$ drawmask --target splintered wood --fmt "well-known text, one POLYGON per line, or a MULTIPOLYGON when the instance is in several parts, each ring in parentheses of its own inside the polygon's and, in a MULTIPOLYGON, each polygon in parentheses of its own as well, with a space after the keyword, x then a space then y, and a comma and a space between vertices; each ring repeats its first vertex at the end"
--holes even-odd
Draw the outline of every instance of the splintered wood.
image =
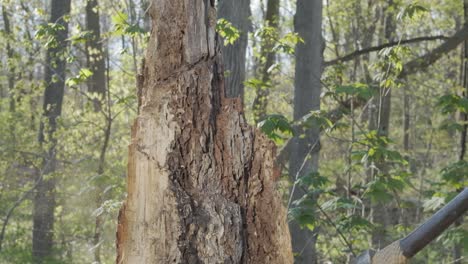
POLYGON ((404 256, 400 246, 400 241, 396 241, 391 244, 383 249, 377 252, 372 259, 372 264, 405 264, 409 263, 407 258, 404 256))
POLYGON ((226 98, 224 94, 224 83, 223 72, 215 35, 216 13, 213 0, 152 0, 150 12, 153 22, 153 27, 140 83, 139 114, 133 127, 132 142, 129 148, 128 181, 128 197, 120 212, 117 236, 117 263, 134 264, 173 263, 249 263, 289 264, 293 262, 286 212, 279 194, 275 188, 280 173, 274 166, 275 157, 274 144, 260 133, 248 125, 242 112, 242 104, 239 98, 226 98))

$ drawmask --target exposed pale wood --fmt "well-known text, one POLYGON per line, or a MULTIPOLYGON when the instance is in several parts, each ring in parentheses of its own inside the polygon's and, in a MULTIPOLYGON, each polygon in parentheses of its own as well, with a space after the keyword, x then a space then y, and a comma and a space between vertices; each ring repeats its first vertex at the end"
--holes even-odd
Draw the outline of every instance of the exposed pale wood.
POLYGON ((292 253, 286 219, 286 212, 275 189, 275 181, 280 173, 274 167, 275 152, 273 144, 257 131, 248 126, 244 118, 240 98, 230 99, 224 97, 223 73, 219 61, 219 49, 215 42, 215 17, 214 1, 204 0, 185 0, 181 1, 153 0, 151 6, 150 13, 153 19, 152 35, 149 42, 142 82, 139 115, 133 127, 131 144, 129 148, 128 183, 128 198, 120 213, 117 237, 118 263, 292 263, 292 253))
POLYGON ((400 241, 396 241, 391 244, 375 254, 372 259, 372 264, 404 264, 408 263, 408 259, 404 256, 402 251, 400 247, 400 241))

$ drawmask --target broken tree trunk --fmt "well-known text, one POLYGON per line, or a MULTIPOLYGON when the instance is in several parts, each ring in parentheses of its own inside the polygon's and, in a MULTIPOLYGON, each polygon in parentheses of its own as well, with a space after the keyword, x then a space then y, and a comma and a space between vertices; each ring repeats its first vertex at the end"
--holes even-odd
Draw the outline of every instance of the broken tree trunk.
POLYGON ((274 167, 275 154, 273 144, 262 135, 247 125, 243 115, 240 98, 226 98, 224 94, 224 83, 215 31, 216 13, 213 0, 186 0, 180 1, 152 0, 150 11, 153 27, 141 78, 139 114, 133 126, 132 142, 129 148, 128 183, 128 197, 120 212, 117 236, 118 263, 293 263, 285 210, 275 189, 275 181, 280 173, 274 167))

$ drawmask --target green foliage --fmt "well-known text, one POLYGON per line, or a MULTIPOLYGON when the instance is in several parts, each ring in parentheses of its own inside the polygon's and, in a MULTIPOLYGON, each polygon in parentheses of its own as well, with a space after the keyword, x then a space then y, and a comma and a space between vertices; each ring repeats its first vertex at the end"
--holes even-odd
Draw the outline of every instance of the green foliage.
POLYGON ((120 11, 117 11, 112 17, 112 21, 114 25, 114 33, 118 36, 127 35, 133 37, 140 35, 146 34, 145 30, 144 29, 140 27, 138 23, 130 23, 128 14, 120 11))
POLYGON ((347 198, 343 197, 335 197, 331 199, 322 204, 322 209, 326 211, 333 211, 341 209, 352 209, 356 208, 356 204, 351 200, 347 198))
POLYGON ((290 123, 284 116, 280 115, 269 115, 262 121, 258 123, 258 126, 267 136, 278 144, 284 141, 285 137, 293 135, 293 129, 290 123))
POLYGON ((415 2, 408 4, 399 14, 398 12, 397 19, 399 20, 403 20, 407 18, 411 19, 415 19, 419 18, 429 11, 429 9, 423 6, 417 2, 415 2))
POLYGON ((350 216, 344 216, 338 219, 337 224, 338 229, 342 231, 347 233, 351 233, 356 231, 361 232, 359 231, 370 232, 374 227, 374 226, 371 222, 364 218, 358 215, 352 215, 350 216))
POLYGON ((326 96, 337 98, 335 97, 344 96, 349 96, 366 100, 369 100, 374 94, 374 89, 372 89, 369 85, 361 83, 354 83, 356 84, 340 85, 335 86, 334 90, 324 93, 324 97, 328 97, 326 96))
POLYGON ((379 135, 377 130, 372 130, 372 131, 362 134, 362 138, 358 140, 353 144, 357 147, 365 147, 365 149, 353 151, 352 155, 353 159, 361 161, 363 163, 370 162, 374 162, 379 163, 384 162, 394 164, 408 165, 407 159, 403 157, 399 151, 392 150, 387 147, 392 141, 388 137, 379 135))
POLYGON ((224 44, 225 46, 234 44, 236 40, 240 37, 240 32, 237 28, 232 25, 232 23, 223 18, 219 19, 218 20, 216 26, 216 30, 224 40, 224 44))
POLYGON ((65 29, 61 24, 53 23, 46 23, 48 24, 43 24, 39 26, 37 30, 35 35, 38 40, 44 41, 44 47, 47 48, 56 48, 58 45, 57 36, 59 32, 65 30, 65 29))
POLYGON ((369 182, 366 187, 365 196, 370 198, 374 202, 388 202, 392 200, 395 196, 395 194, 400 193, 408 186, 408 180, 405 176, 407 175, 401 175, 394 176, 388 175, 380 175, 376 177, 376 179, 369 182))
POLYGON ((425 201, 423 206, 426 211, 435 211, 441 208, 445 203, 446 198, 434 195, 433 197, 425 201))
POLYGON ((79 72, 75 77, 68 78, 66 81, 66 85, 69 86, 75 86, 80 84, 84 82, 93 75, 93 72, 90 70, 86 68, 82 68, 79 72))
POLYGON ((463 131, 464 127, 463 122, 461 122, 451 119, 447 119, 442 121, 439 127, 441 130, 445 130, 449 132, 453 132, 458 131, 460 132, 463 131))
MULTIPOLYGON (((303 227, 318 232, 317 250, 320 261, 332 263, 348 263, 350 250, 340 233, 351 243, 355 253, 371 247, 369 242, 375 227, 369 214, 371 204, 385 202, 389 210, 398 210, 404 220, 386 227, 387 234, 393 239, 401 238, 453 198, 457 190, 467 185, 468 162, 458 160, 460 146, 459 133, 466 123, 458 116, 468 112, 468 101, 462 95, 459 78, 462 60, 456 50, 443 56, 426 69, 399 79, 406 63, 432 51, 445 40, 427 41, 391 47, 357 57, 350 61, 323 68, 322 82, 324 91, 320 111, 311 111, 298 120, 292 121, 295 60, 294 48, 304 42, 294 27, 295 1, 283 1, 277 28, 263 21, 262 5, 252 2, 252 31, 249 36, 244 105, 246 117, 253 114, 250 107, 256 90, 269 89, 268 118, 259 124, 260 129, 278 145, 282 145, 293 136, 302 137, 309 131, 321 131, 319 172, 303 171, 299 179, 281 181, 278 185, 286 197, 291 184, 305 194, 292 203, 288 215, 303 227), (392 90, 392 101, 388 134, 369 129, 369 119, 382 119, 381 99, 392 90), (259 75, 268 53, 274 53, 276 61, 267 71, 269 79, 265 82, 259 75), (403 149, 404 132, 409 134, 409 147, 403 149), (403 131, 406 114, 409 118, 409 130, 403 131)), ((67 76, 63 112, 58 121, 57 172, 43 177, 56 179, 57 204, 54 231, 56 258, 47 263, 92 263, 95 246, 93 240, 96 216, 102 218, 102 264, 115 262, 115 228, 118 209, 125 194, 127 146, 130 142, 129 132, 137 107, 135 80, 148 35, 142 27, 147 10, 135 2, 102 0, 94 11, 100 11, 102 25, 101 32, 109 72, 106 98, 101 98, 102 110, 95 111, 94 102, 97 95, 86 92, 86 85, 95 70, 87 67, 86 42, 94 36, 83 28, 85 1, 74 2, 71 14, 63 18, 70 23, 70 36, 67 40, 71 45, 63 55, 67 62, 67 76), (102 174, 98 170, 105 128, 111 122, 110 140, 102 174), (96 203, 96 194, 102 194, 102 202, 96 203)), ((37 141, 44 89, 45 49, 57 47, 57 35, 65 28, 55 23, 48 23, 50 8, 45 8, 43 1, 6 1, 2 2, 11 23, 11 34, 6 33, 3 13, 0 25, 0 54, 2 69, 0 76, 0 220, 13 207, 20 197, 34 187, 37 174, 43 166, 44 148, 37 141), (7 44, 11 46, 14 55, 8 57, 7 44), (13 76, 13 89, 9 87, 10 76, 13 76)), ((354 51, 390 41, 385 37, 386 20, 394 18, 396 27, 391 39, 408 39, 421 36, 434 36, 446 32, 448 37, 459 26, 463 17, 463 1, 394 1, 393 6, 387 1, 336 0, 326 2, 323 12, 324 61, 330 61, 354 51)), ((6 231, 0 256, 0 263, 32 263, 31 244, 33 192, 14 210, 6 231)), ((467 225, 452 227, 412 260, 416 264, 453 262, 450 249, 457 243, 467 247, 467 225)), ((220 19, 215 27, 227 46, 234 44, 241 32, 228 21, 220 19)), ((289 164, 283 164, 285 174, 289 164)))
POLYGON ((259 79, 255 78, 251 78, 245 81, 244 80, 244 85, 247 87, 255 89, 267 89, 272 87, 271 83, 266 83, 259 79))
POLYGON ((463 113, 468 113, 468 98, 465 98, 460 96, 456 94, 448 94, 440 97, 438 101, 438 106, 441 110, 443 114, 450 114, 459 111, 463 113))
POLYGON ((311 128, 330 129, 333 125, 333 124, 330 119, 327 118, 327 114, 325 111, 315 110, 317 111, 312 111, 309 113, 303 116, 299 121, 299 125, 303 127, 304 128, 311 128))
POLYGON ((273 49, 274 52, 288 54, 288 55, 292 55, 294 54, 296 45, 300 43, 304 43, 304 40, 300 37, 298 33, 294 32, 291 32, 286 34, 281 38, 279 39, 273 49))
POLYGON ((304 42, 304 40, 300 37, 298 33, 294 32, 289 32, 281 36, 277 28, 267 25, 260 28, 254 32, 253 36, 263 40, 264 45, 261 47, 265 53, 268 52, 272 52, 276 54, 294 55, 296 45, 304 42))
POLYGON ((311 229, 309 230, 314 230, 316 226, 320 223, 320 218, 318 217, 316 212, 317 208, 318 196, 326 190, 324 189, 329 182, 326 178, 322 176, 317 172, 312 172, 299 178, 295 183, 297 189, 301 189, 305 191, 304 195, 298 199, 292 202, 293 207, 289 209, 288 213, 288 217, 292 220, 297 221, 301 227, 311 229))
POLYGON ((331 182, 325 177, 320 175, 320 173, 316 172, 311 172, 304 176, 300 177, 299 178, 296 182, 297 186, 303 187, 304 189, 309 190, 317 190, 324 187, 331 182))
POLYGON ((451 164, 448 166, 442 169, 442 180, 446 182, 449 186, 451 186, 455 189, 459 189, 468 186, 468 161, 458 161, 458 162, 451 164))
POLYGON ((83 31, 79 28, 77 28, 78 32, 78 33, 72 36, 68 39, 69 42, 70 40, 72 44, 84 44, 88 41, 92 39, 93 35, 91 31, 83 31))
POLYGON ((468 230, 467 230, 461 226, 462 227, 455 227, 448 230, 441 235, 441 236, 436 240, 441 242, 444 247, 449 248, 453 247, 456 243, 462 246, 462 250, 464 251, 468 250, 468 230))

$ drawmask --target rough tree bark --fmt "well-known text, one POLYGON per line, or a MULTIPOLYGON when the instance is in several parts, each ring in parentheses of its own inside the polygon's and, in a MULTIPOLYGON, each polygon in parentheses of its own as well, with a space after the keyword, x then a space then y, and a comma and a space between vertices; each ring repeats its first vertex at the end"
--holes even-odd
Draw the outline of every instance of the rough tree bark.
POLYGON ((44 94, 43 112, 44 118, 40 125, 39 138, 39 142, 46 150, 46 157, 43 162, 43 166, 40 178, 39 178, 33 204, 33 246, 32 251, 35 263, 42 263, 52 257, 54 214, 56 202, 55 197, 55 179, 53 175, 57 167, 56 152, 57 140, 54 135, 57 129, 57 119, 61 114, 62 104, 64 92, 66 63, 64 54, 67 44, 66 40, 68 35, 68 22, 64 18, 70 11, 71 0, 51 0, 51 14, 50 23, 57 23, 63 27, 57 31, 55 37, 58 45, 48 47, 46 59, 45 80, 46 86, 44 94))
POLYGON ((223 74, 215 32, 216 14, 213 0, 153 0, 150 11, 154 23, 141 79, 139 114, 133 126, 132 142, 129 148, 128 183, 128 197, 119 214, 119 222, 117 234, 117 263, 293 263, 285 210, 275 189, 275 182, 280 172, 274 168, 274 145, 246 123, 239 98, 225 98, 223 74))
POLYGON ((231 98, 236 97, 244 98, 244 86, 246 62, 246 55, 248 40, 248 33, 251 28, 251 23, 250 18, 251 14, 250 5, 250 0, 220 0, 218 6, 218 17, 223 18, 230 22, 240 31, 240 35, 233 45, 228 45, 223 47, 222 52, 225 74, 225 88, 226 96, 231 98))
MULTIPOLYGON (((313 110, 320 110, 321 79, 323 56, 322 21, 322 0, 316 0, 310 1, 304 0, 297 1, 297 8, 294 23, 296 32, 303 38, 304 42, 297 44, 296 49, 295 83, 294 96, 294 119, 299 119, 308 113, 313 110)), ((304 131, 297 131, 299 135, 304 133, 305 137, 295 137, 291 146, 289 165, 289 174, 293 177, 297 176, 301 177, 311 172, 318 170, 320 142, 320 127, 315 127, 304 131), (299 171, 304 161, 303 169, 299 171)), ((317 234, 307 229, 301 229, 296 221, 292 221, 289 226, 291 231, 293 249, 295 253, 299 254, 296 258, 296 263, 317 263, 315 246, 317 234)), ((294 200, 301 198, 305 193, 296 187, 295 191, 291 194, 294 200)))

